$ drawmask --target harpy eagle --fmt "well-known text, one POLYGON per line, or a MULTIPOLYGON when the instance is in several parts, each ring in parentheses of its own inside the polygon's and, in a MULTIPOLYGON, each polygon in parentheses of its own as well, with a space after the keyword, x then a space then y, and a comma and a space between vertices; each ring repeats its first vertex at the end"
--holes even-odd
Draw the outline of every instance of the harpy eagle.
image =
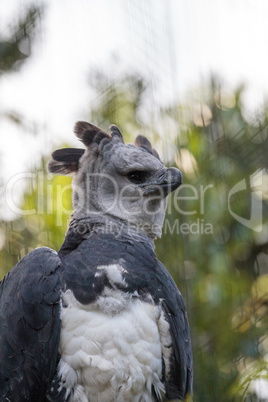
POLYGON ((165 167, 146 137, 138 136, 134 144, 125 144, 119 130, 114 124, 110 127, 111 135, 86 122, 78 122, 75 127, 75 133, 87 149, 62 149, 55 151, 49 164, 49 171, 58 174, 73 174, 73 198, 74 212, 63 244, 58 253, 46 247, 37 248, 24 257, 3 279, 0 290, 0 400, 14 402, 67 401, 71 402, 152 401, 183 399, 192 389, 192 356, 188 322, 184 301, 174 282, 164 266, 158 260, 154 252, 153 240, 160 235, 166 207, 166 196, 181 184, 181 174, 178 169, 165 167))

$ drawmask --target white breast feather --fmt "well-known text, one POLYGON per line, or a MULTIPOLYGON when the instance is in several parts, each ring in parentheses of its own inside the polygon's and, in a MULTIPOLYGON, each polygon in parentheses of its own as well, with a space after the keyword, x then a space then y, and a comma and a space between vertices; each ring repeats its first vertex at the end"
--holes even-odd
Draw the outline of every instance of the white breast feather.
MULTIPOLYGON (((152 390, 152 384, 160 399, 165 391, 164 386, 161 381, 162 371, 162 355, 167 365, 171 351, 169 347, 171 342, 168 325, 159 306, 143 302, 139 298, 115 289, 106 288, 96 302, 88 305, 83 305, 76 300, 72 292, 68 289, 62 296, 62 309, 62 327, 60 345, 61 361, 59 367, 63 385, 68 389, 75 391, 70 401, 74 402, 99 401, 103 402, 116 401, 142 402, 153 401, 152 390)), ((110 279, 122 283, 121 268, 116 273, 113 266, 110 275, 110 279)), ((106 269, 108 272, 108 267, 100 267, 100 271, 106 269)))

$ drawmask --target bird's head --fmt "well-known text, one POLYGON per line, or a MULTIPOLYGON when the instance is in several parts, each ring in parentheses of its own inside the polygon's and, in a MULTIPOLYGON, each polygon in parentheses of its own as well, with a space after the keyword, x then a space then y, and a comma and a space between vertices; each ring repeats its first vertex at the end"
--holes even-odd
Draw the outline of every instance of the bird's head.
POLYGON ((97 127, 85 122, 77 122, 74 129, 76 135, 85 145, 86 149, 67 148, 58 150, 53 153, 48 167, 50 172, 57 174, 74 175, 73 186, 73 201, 74 209, 73 218, 80 219, 99 215, 114 218, 137 228, 144 232, 150 237, 154 238, 161 235, 166 206, 166 196, 181 184, 181 172, 175 168, 166 168, 160 160, 158 155, 147 138, 141 135, 136 138, 135 145, 125 144, 119 129, 114 125, 110 126, 111 136, 97 127))

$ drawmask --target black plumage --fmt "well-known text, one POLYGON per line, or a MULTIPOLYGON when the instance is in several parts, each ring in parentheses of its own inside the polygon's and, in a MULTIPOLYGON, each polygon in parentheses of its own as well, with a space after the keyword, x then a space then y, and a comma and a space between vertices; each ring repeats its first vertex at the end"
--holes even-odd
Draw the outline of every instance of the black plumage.
POLYGON ((1 283, 0 290, 0 400, 16 402, 41 401, 46 401, 46 393, 54 377, 58 361, 58 350, 60 335, 60 294, 61 282, 60 277, 61 263, 57 254, 48 248, 39 248, 25 256, 8 274, 1 283))

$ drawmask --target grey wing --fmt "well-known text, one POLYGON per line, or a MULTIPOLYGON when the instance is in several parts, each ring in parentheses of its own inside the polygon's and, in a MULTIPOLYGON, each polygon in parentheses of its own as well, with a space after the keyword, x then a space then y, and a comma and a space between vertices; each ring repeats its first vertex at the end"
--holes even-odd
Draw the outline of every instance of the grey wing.
POLYGON ((9 272, 0 284, 0 400, 16 402, 42 401, 46 401, 46 393, 55 375, 57 364, 61 322, 60 321, 60 258, 56 252, 48 248, 38 248, 27 255, 9 272))
POLYGON ((171 311, 165 300, 162 305, 166 319, 170 327, 169 329, 172 340, 172 346, 168 374, 165 381, 167 396, 171 399, 177 398, 184 399, 187 394, 192 394, 193 380, 193 369, 191 345, 187 315, 185 308, 179 307, 178 311, 174 313, 174 309, 171 311))
MULTIPOLYGON (((181 400, 185 398, 187 394, 191 394, 193 385, 193 368, 191 344, 189 327, 185 303, 175 283, 163 265, 159 261, 157 267, 157 271, 151 281, 151 285, 149 290, 155 300, 162 300, 161 305, 164 319, 169 324, 169 333, 171 337, 170 353, 168 359, 163 358, 164 368, 163 372, 167 398, 172 399, 178 398, 181 400)), ((168 340, 163 338, 164 343, 168 340)))

